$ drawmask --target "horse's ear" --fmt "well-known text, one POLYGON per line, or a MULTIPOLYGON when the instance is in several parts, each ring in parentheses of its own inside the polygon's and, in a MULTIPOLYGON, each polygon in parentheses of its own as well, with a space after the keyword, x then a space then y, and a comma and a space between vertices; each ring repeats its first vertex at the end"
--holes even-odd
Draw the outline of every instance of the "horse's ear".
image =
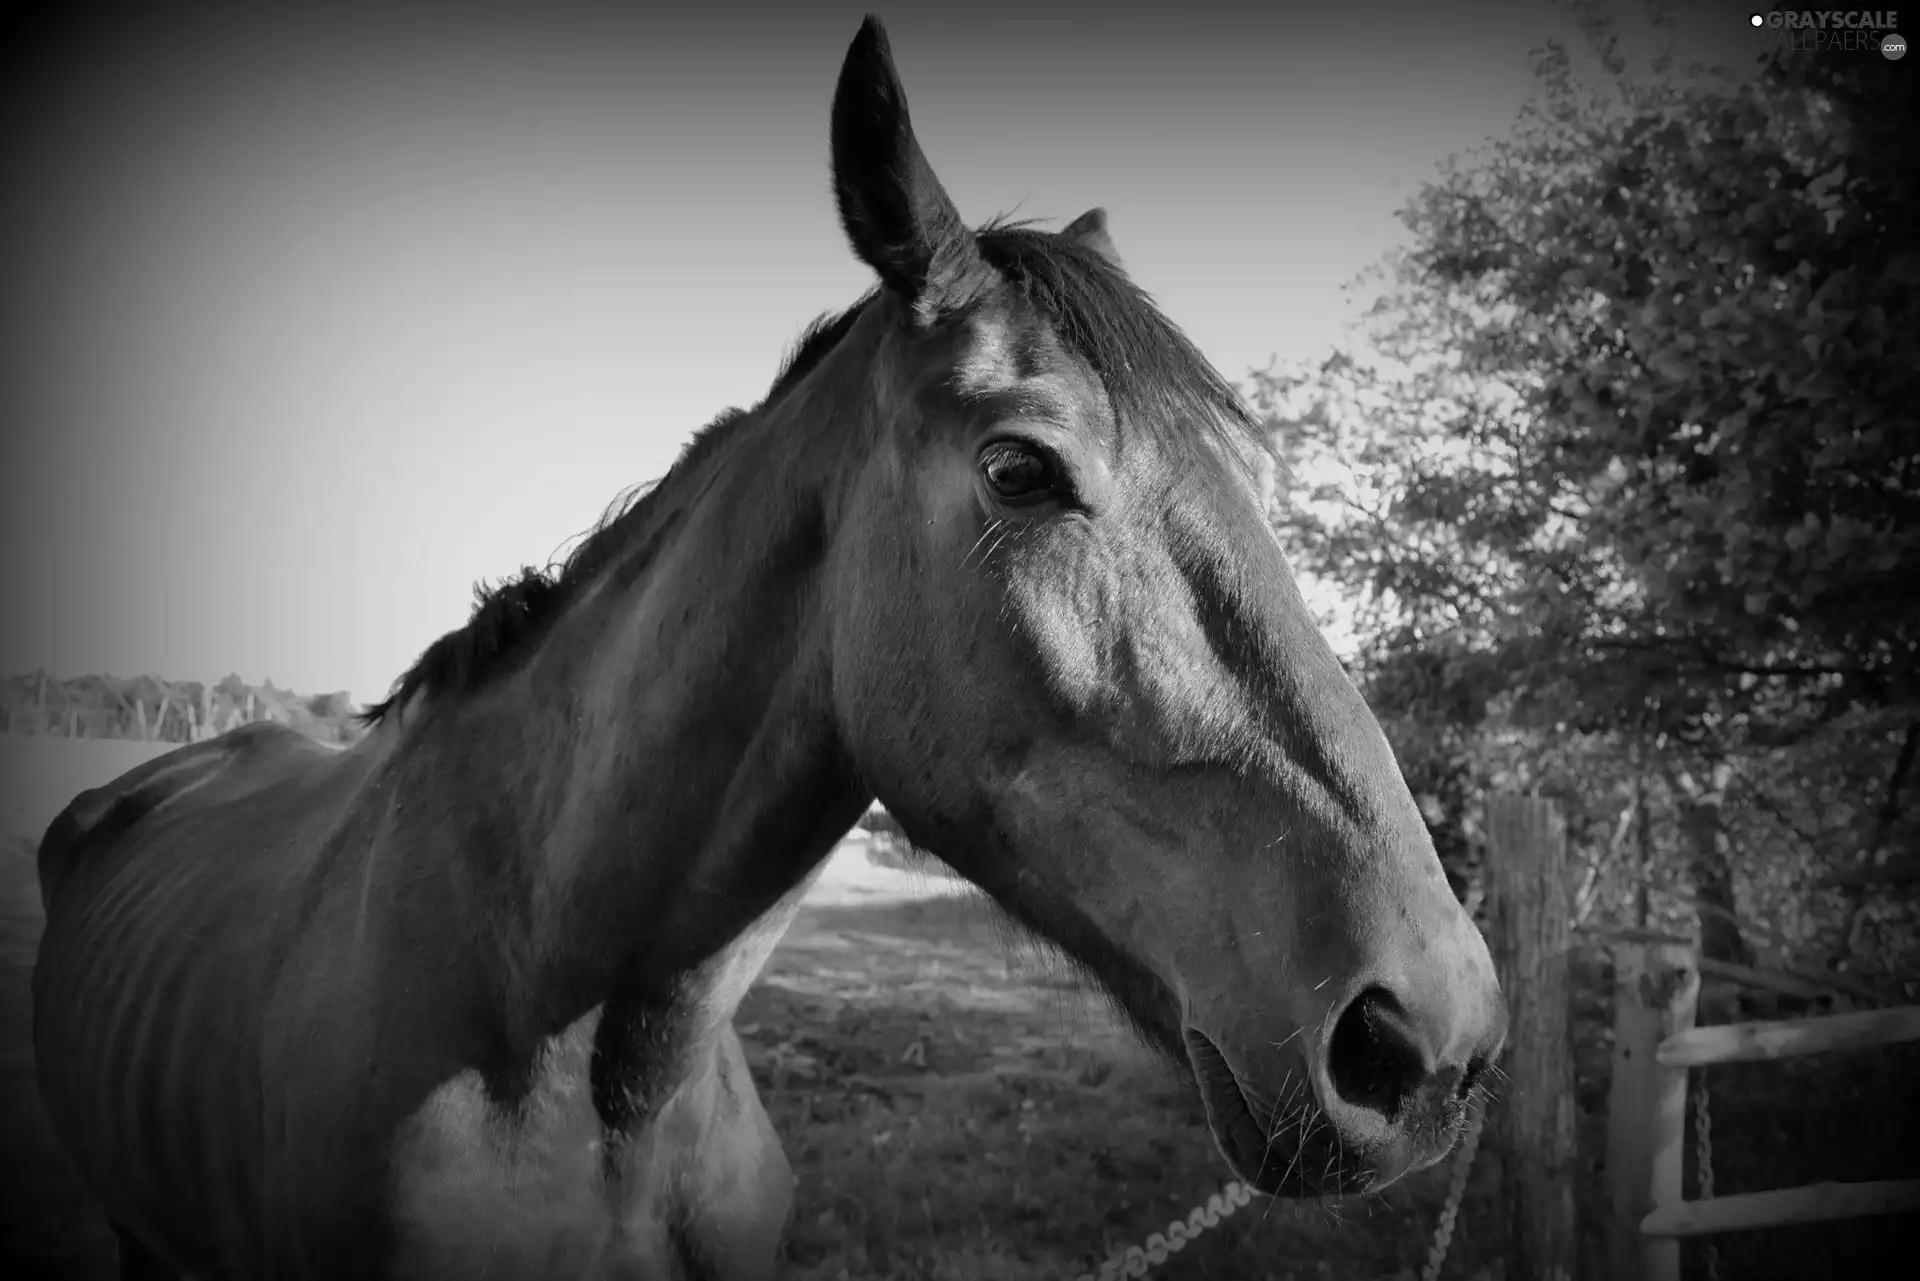
POLYGON ((913 133, 907 104, 882 23, 869 15, 853 41, 841 71, 832 106, 831 149, 835 193, 842 222, 856 255, 875 269, 886 286, 901 295, 924 323, 970 300, 989 273, 973 237, 927 161, 913 133))
POLYGON ((1099 254, 1117 269, 1124 270, 1123 264, 1108 231, 1106 211, 1099 206, 1085 212, 1062 229, 1061 235, 1076 241, 1099 254))

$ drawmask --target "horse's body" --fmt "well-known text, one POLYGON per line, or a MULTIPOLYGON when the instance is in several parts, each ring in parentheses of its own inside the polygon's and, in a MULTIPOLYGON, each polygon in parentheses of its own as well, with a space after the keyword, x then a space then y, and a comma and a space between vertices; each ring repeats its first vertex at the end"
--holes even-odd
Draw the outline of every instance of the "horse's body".
POLYGON ((679 1001, 626 1067, 630 1081, 660 1082, 643 1119, 626 1127, 605 1127, 591 1094, 589 1062, 601 1023, 626 1008, 618 998, 594 1006, 543 1042, 507 1101, 444 1030, 464 1003, 459 978, 391 971, 379 962, 425 922, 376 913, 369 895, 400 902, 374 861, 387 851, 368 825, 383 753, 379 733, 344 753, 268 723, 174 751, 73 802, 42 845, 41 875, 51 921, 65 895, 87 896, 90 911, 46 938, 35 978, 40 1039, 74 1034, 72 1071, 42 1071, 42 1095, 84 1169, 113 1171, 103 1189, 126 1256, 149 1250, 179 1261, 217 1260, 223 1275, 368 1275, 380 1262, 357 1251, 370 1223, 390 1219, 404 1228, 389 1241, 406 1276, 749 1276, 776 1249, 791 1191, 787 1166, 727 1018, 785 927, 804 887, 684 980, 695 1001, 679 1001))
POLYGON ((1263 1192, 1309 1195, 1373 1188, 1440 1158, 1505 1027, 1485 947, 1453 898, 1383 737, 1310 621, 1260 509, 1251 461, 1258 448, 1238 399, 1126 278, 1096 211, 1060 232, 964 227, 917 146, 883 35, 871 20, 850 51, 833 107, 834 175, 843 224, 882 288, 807 337, 763 404, 706 429, 658 489, 603 522, 556 575, 530 573, 483 596, 470 623, 427 650, 355 748, 337 753, 267 726, 179 750, 75 801, 46 834, 39 861, 48 921, 34 979, 38 1073, 54 1126, 118 1228, 128 1276, 765 1278, 791 1201, 790 1176, 729 1022, 826 853, 877 794, 906 829, 1097 978, 1153 1047, 1191 1068, 1228 1163, 1263 1192))

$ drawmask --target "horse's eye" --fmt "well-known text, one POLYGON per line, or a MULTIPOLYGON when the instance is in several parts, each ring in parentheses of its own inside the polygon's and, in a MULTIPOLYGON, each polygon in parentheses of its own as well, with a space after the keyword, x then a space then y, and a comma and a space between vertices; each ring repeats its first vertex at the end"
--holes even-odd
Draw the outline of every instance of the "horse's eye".
POLYGON ((1008 442, 1002 442, 989 447, 981 456, 981 468, 989 487, 998 498, 1011 501, 1034 498, 1050 492, 1057 486, 1053 464, 1045 455, 1026 445, 1008 442))

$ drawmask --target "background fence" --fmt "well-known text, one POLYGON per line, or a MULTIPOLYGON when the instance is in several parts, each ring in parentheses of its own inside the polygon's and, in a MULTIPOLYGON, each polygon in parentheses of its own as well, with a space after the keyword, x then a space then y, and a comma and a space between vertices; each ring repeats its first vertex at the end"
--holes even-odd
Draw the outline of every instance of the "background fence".
MULTIPOLYGON (((1691 1070, 1707 1065, 1759 1062, 1920 1042, 1920 1006, 1907 1005, 1806 1018, 1696 1026, 1704 968, 1694 940, 1650 931, 1613 931, 1612 1041, 1605 1107, 1605 1267, 1610 1281, 1679 1281, 1681 1239, 1763 1228, 1920 1211, 1920 1179, 1835 1181, 1715 1197, 1711 1113, 1707 1090, 1691 1070), (1689 1201, 1683 1193, 1690 1155, 1698 1194, 1689 1201)), ((1500 1163, 1498 1229, 1512 1277, 1562 1281, 1599 1272, 1582 1264, 1573 1018, 1582 1001, 1573 970, 1575 894, 1567 866, 1565 833, 1557 805, 1545 800, 1497 796, 1488 805, 1489 933, 1514 1018, 1492 1130, 1500 1163)), ((1710 966, 1719 979, 1795 996, 1822 985, 1822 976, 1776 974, 1724 963, 1710 966)), ((1711 1243, 1705 1251, 1706 1273, 1717 1277, 1717 1255, 1711 1243)), ((1862 988, 1854 995, 1871 1000, 1878 991, 1862 988)), ((1859 989, 1839 975, 1832 986, 1859 989)))
POLYGON ((1611 1281, 1679 1281, 1679 1238, 1920 1210, 1920 1179, 1822 1183, 1714 1198, 1710 1114, 1704 1083, 1690 1091, 1690 1070, 1705 1065, 1775 1060, 1829 1052, 1866 1050, 1920 1039, 1920 1005, 1793 1020, 1694 1027, 1700 984, 1697 962, 1689 943, 1677 942, 1626 942, 1615 949, 1617 978, 1614 1071, 1609 1110, 1608 1170, 1612 1201, 1608 1254, 1611 1281), (1696 1179, 1703 1192, 1696 1200, 1684 1199, 1687 1117, 1690 1098, 1694 1105, 1696 1179))

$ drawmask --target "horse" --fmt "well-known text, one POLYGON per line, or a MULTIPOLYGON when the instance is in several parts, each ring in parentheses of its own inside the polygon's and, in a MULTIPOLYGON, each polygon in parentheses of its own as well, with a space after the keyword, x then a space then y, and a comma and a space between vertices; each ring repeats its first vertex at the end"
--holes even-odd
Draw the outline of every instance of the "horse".
POLYGON ((182 748, 76 798, 48 829, 37 858, 47 921, 33 980, 37 1078, 53 1126, 115 1227, 124 1277, 623 1277, 759 1281, 776 1267, 794 1182, 730 1020, 832 847, 872 802, 1097 985, 1150 1048, 1188 1074, 1225 1164, 1261 1194, 1311 1197, 1369 1192, 1443 1157, 1506 1034, 1506 1010, 1485 944, 1454 896, 1386 738, 1304 606, 1260 494, 1271 451, 1241 398, 1129 276, 1098 208, 1051 232, 1024 221, 965 224, 918 143, 884 28, 868 17, 845 56, 830 110, 830 171, 841 225, 877 283, 850 307, 807 328, 762 402, 703 428, 656 485, 616 503, 559 564, 480 589, 468 622, 428 646, 344 751, 265 723, 182 748))

